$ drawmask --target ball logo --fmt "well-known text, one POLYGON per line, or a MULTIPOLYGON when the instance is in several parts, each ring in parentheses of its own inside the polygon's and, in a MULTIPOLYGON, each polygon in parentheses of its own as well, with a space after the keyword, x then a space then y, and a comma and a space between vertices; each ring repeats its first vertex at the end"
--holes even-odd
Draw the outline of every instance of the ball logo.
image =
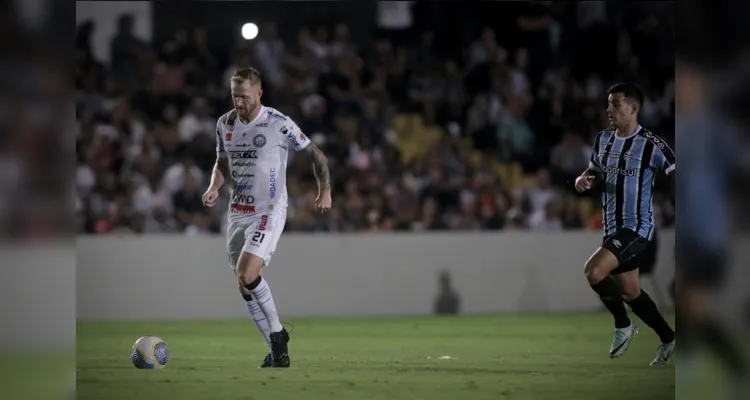
POLYGON ((257 134, 253 139, 253 143, 257 148, 261 148, 265 145, 267 141, 266 137, 262 134, 257 134))
POLYGON ((276 193, 276 173, 275 168, 271 168, 269 172, 269 177, 270 198, 274 200, 276 193))

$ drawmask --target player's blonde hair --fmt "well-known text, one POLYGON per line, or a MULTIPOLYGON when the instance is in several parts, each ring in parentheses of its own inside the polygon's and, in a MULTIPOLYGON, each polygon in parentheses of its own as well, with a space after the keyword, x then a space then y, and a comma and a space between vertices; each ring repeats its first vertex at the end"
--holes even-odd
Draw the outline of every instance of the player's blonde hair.
POLYGON ((231 82, 238 84, 248 81, 254 86, 256 85, 260 86, 262 81, 261 74, 257 69, 253 68, 244 68, 238 70, 233 74, 231 78, 231 82))

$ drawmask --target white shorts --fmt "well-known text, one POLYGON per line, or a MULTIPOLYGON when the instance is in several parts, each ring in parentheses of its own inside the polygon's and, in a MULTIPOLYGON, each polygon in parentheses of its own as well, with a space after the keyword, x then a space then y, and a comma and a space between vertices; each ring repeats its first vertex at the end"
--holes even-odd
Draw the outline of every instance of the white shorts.
POLYGON ((275 211, 268 213, 255 216, 246 220, 235 222, 230 222, 227 231, 227 245, 230 267, 235 271, 239 259, 242 252, 253 254, 263 259, 264 263, 264 268, 268 266, 275 251, 276 247, 284 228, 286 219, 286 210, 282 211, 275 211))

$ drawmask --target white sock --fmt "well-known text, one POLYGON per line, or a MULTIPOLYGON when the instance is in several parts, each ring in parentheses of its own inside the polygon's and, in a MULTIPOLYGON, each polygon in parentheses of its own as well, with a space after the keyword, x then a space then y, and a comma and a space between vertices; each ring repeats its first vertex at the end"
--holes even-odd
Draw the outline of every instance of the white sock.
POLYGON ((251 316, 254 321, 256 326, 260 332, 263 336, 270 351, 271 347, 270 336, 271 331, 266 317, 259 305, 257 301, 250 299, 252 300, 246 300, 246 304, 251 316))
POLYGON ((257 302, 265 316, 270 328, 270 332, 280 332, 283 328, 280 322, 271 291, 265 279, 261 278, 261 281, 258 286, 251 290, 252 296, 257 302))

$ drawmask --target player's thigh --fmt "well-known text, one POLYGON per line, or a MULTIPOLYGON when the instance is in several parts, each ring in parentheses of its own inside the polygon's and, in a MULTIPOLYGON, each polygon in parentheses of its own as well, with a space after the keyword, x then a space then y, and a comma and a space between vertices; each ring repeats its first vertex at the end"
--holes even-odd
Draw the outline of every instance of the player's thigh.
POLYGON ((230 222, 227 231, 227 249, 230 267, 235 273, 245 244, 245 232, 249 225, 247 222, 230 222))
POLYGON ((585 270, 586 276, 590 283, 596 283, 610 274, 624 272, 637 268, 637 264, 632 263, 633 259, 647 247, 648 241, 638 236, 634 231, 626 229, 622 229, 606 237, 601 245, 586 263, 585 270))
POLYGON ((240 259, 240 266, 243 270, 250 268, 253 272, 260 273, 260 269, 269 265, 276 248, 285 224, 285 214, 281 212, 276 213, 265 214, 260 217, 245 230, 245 240, 240 259))
POLYGON ((637 269, 639 265, 646 257, 651 245, 650 241, 638 235, 635 231, 628 229, 621 229, 609 236, 603 241, 602 248, 608 250, 616 258, 617 266, 612 272, 616 274, 631 271, 637 269))
POLYGON ((587 280, 592 284, 599 282, 610 274, 618 265, 616 256, 609 250, 600 246, 590 257, 585 264, 585 268, 584 270, 587 280))

